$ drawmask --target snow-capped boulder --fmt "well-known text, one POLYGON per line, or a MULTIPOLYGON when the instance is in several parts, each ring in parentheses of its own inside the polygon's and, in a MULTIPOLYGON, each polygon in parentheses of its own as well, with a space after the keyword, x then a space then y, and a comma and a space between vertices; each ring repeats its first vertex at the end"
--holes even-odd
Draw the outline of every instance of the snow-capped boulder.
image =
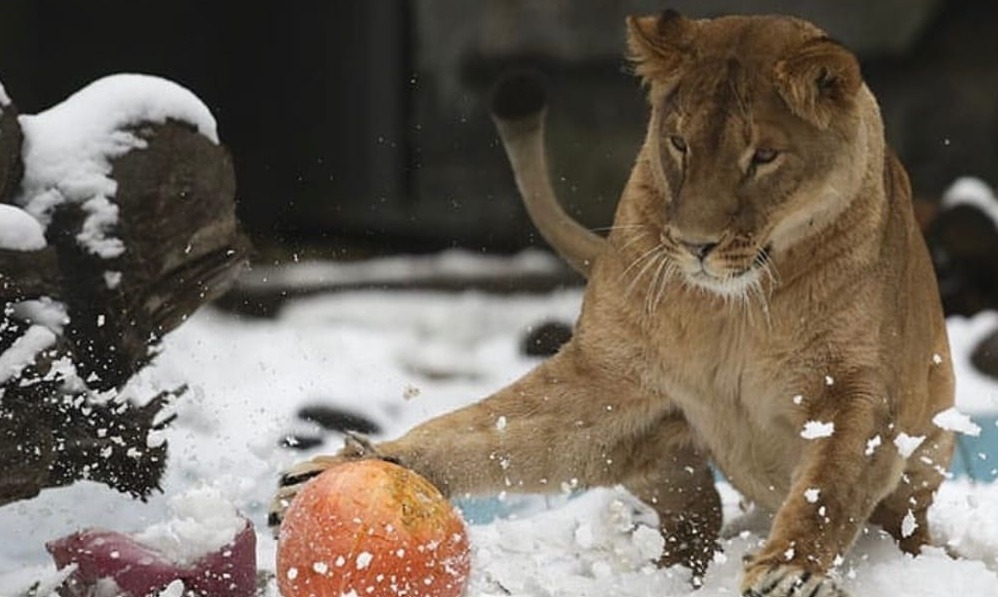
POLYGON ((169 391, 141 405, 116 398, 117 391, 156 356, 160 339, 202 305, 222 294, 241 269, 248 247, 236 220, 234 171, 227 149, 219 143, 215 121, 207 107, 190 90, 158 77, 129 74, 101 78, 45 112, 21 116, 0 86, 0 263, 3 318, 0 322, 0 362, 8 373, 0 378, 0 460, 13 464, 0 479, 0 505, 36 495, 40 489, 88 478, 140 497, 156 489, 166 460, 166 445, 148 442, 147 435, 170 420, 158 410, 168 402, 169 391), (61 320, 35 321, 38 311, 22 307, 46 301, 61 314, 61 320))

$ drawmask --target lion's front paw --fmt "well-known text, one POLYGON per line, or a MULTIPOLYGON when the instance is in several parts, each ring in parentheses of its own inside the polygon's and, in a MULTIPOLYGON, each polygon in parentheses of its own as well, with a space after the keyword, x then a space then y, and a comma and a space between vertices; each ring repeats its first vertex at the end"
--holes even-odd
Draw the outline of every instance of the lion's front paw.
POLYGON ((278 489, 269 506, 268 517, 268 524, 276 535, 287 509, 304 484, 314 477, 320 474, 335 464, 344 460, 343 456, 319 456, 310 460, 297 463, 281 475, 278 481, 278 489))
POLYGON ((742 597, 848 597, 847 593, 838 587, 833 580, 826 576, 813 573, 798 566, 786 564, 771 566, 752 566, 747 570, 745 578, 742 584, 742 597))
POLYGON ((277 492, 271 501, 268 514, 268 524, 276 535, 287 509, 304 484, 314 477, 340 462, 368 458, 379 458, 390 460, 382 455, 365 437, 356 434, 348 433, 346 438, 344 447, 338 454, 331 456, 320 456, 296 464, 282 474, 279 479, 277 492))

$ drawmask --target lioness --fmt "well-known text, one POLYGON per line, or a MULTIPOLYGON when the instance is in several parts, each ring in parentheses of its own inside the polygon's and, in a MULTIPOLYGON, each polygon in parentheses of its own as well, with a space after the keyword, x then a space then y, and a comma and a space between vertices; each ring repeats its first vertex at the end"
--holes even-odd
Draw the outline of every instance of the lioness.
POLYGON ((843 595, 828 573, 867 521, 881 525, 910 554, 929 541, 926 513, 952 453, 953 436, 932 423, 933 415, 953 406, 953 377, 944 322, 932 267, 914 218, 906 172, 885 145, 881 116, 853 55, 810 23, 784 17, 730 17, 693 21, 668 10, 658 17, 628 18, 628 42, 636 72, 647 86, 651 112, 647 135, 605 241, 567 218, 554 201, 541 150, 542 105, 523 90, 500 104, 499 126, 528 206, 545 236, 589 278, 575 336, 560 352, 508 387, 479 402, 420 425, 402 437, 365 449, 355 442, 338 456, 306 462, 285 478, 277 514, 303 480, 340 458, 379 456, 415 469, 449 494, 558 490, 565 481, 585 486, 621 484, 657 510, 666 544, 662 564, 684 564, 701 574, 715 553, 722 508, 709 463, 714 463, 744 496, 774 514, 769 540, 745 564, 742 594, 766 597, 843 595))

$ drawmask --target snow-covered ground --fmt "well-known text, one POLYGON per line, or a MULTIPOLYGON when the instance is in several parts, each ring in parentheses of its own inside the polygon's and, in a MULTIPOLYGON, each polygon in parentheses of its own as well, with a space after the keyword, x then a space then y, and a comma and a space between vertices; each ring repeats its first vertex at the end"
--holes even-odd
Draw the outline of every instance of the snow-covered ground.
MULTIPOLYGON (((550 319, 574 321, 582 294, 575 289, 543 295, 493 296, 478 293, 358 292, 321 296, 289 303, 275 320, 245 319, 206 308, 166 339, 162 355, 127 390, 140 398, 187 383, 191 390, 173 405, 178 418, 165 433, 170 446, 170 461, 162 492, 143 504, 90 482, 45 492, 38 498, 0 508, 0 597, 21 596, 32 583, 53 579, 55 572, 43 543, 87 526, 137 532, 185 515, 176 497, 208 490, 250 517, 258 531, 258 566, 273 571, 275 544, 265 526, 266 508, 279 470, 296 460, 338 447, 341 437, 326 433, 326 444, 306 452, 279 447, 286 435, 317 436, 319 430, 295 416, 303 405, 328 404, 365 415, 383 426, 382 437, 395 436, 421 420, 483 396, 519 376, 538 362, 522 355, 519 345, 528 328, 550 319)), ((725 487, 729 535, 701 590, 693 592, 687 572, 653 567, 658 545, 650 513, 621 489, 596 490, 580 496, 507 497, 470 503, 468 514, 481 522, 472 525, 473 567, 468 596, 736 596, 742 554, 760 544, 766 522, 740 517, 737 494, 725 487)), ((975 484, 962 476, 945 484, 930 517, 937 539, 962 557, 951 560, 940 547, 914 559, 904 555, 875 529, 866 532, 839 570, 844 586, 857 597, 998 596, 998 484, 992 481, 975 484)), ((977 340, 998 325, 998 314, 988 312, 972 319, 956 319, 949 322, 959 377, 960 409, 981 418, 998 413, 998 384, 971 370, 965 361, 977 340)), ((278 595, 272 580, 264 590, 266 597, 278 595)), ((982 456, 998 460, 998 452, 982 456)))

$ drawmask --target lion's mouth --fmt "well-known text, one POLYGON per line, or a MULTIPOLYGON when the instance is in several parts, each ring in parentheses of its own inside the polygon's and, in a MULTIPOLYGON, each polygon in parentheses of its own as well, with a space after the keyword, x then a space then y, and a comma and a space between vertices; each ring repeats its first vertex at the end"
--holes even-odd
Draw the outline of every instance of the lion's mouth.
POLYGON ((695 285, 723 296, 743 296, 753 289, 759 286, 765 272, 769 271, 771 258, 771 245, 766 245, 758 250, 752 257, 740 264, 730 264, 724 263, 720 266, 713 264, 709 258, 703 258, 695 259, 692 268, 686 274, 687 279, 695 285))

